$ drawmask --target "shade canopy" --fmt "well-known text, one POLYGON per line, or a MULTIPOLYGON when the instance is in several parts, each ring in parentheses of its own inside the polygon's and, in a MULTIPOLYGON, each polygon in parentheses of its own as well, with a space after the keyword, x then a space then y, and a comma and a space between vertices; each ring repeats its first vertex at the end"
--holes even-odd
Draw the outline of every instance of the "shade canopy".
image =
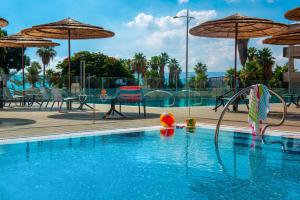
POLYGON ((10 47, 14 48, 31 47, 40 47, 53 46, 57 46, 60 44, 56 43, 55 43, 50 40, 46 40, 44 39, 31 37, 25 36, 19 33, 19 34, 12 35, 3 37, 0 38, 0 47, 10 47))
POLYGON ((104 38, 113 37, 114 33, 105 29, 101 27, 82 23, 78 21, 69 18, 63 20, 51 23, 40 25, 34 26, 31 28, 26 29, 22 31, 22 34, 28 35, 29 36, 45 38, 62 39, 89 39, 104 38), (70 33, 70 38, 69 36, 70 33))
POLYGON ((295 45, 300 44, 300 29, 296 30, 291 30, 285 31, 264 40, 263 41, 264 44, 282 45, 295 45))
POLYGON ((25 89, 25 78, 24 67, 25 69, 24 60, 24 48, 27 47, 40 47, 53 46, 57 46, 60 44, 52 42, 51 40, 47 40, 39 38, 30 37, 22 35, 23 34, 18 33, 18 34, 2 37, 0 39, 0 47, 4 47, 21 48, 22 50, 22 77, 23 93, 25 89))
POLYGON ((193 28, 189 31, 191 35, 203 37, 218 38, 235 38, 234 63, 234 79, 233 83, 234 91, 237 92, 237 48, 239 39, 245 39, 263 37, 276 34, 278 32, 286 30, 288 26, 284 24, 274 22, 270 20, 266 19, 255 18, 246 16, 243 16, 239 14, 235 14, 228 17, 221 19, 209 21, 203 23, 193 28))
POLYGON ((285 13, 285 18, 286 18, 290 20, 300 21, 300 7, 293 9, 288 11, 288 12, 285 13))
POLYGON ((263 37, 275 34, 279 32, 287 29, 287 25, 279 23, 274 22, 270 20, 250 17, 237 14, 225 18, 216 20, 208 21, 201 24, 193 28, 189 31, 192 35, 204 37, 221 38, 236 38, 236 26, 238 30, 237 39, 243 39, 263 37))
POLYGON ((106 30, 102 27, 85 24, 69 18, 63 20, 51 23, 40 25, 34 26, 30 28, 23 30, 22 33, 29 36, 45 38, 62 39, 67 39, 68 41, 68 80, 69 89, 71 92, 71 39, 90 39, 105 38, 112 37, 115 35, 113 32, 106 30))
POLYGON ((4 27, 8 25, 8 21, 2 18, 0 18, 0 27, 4 27))

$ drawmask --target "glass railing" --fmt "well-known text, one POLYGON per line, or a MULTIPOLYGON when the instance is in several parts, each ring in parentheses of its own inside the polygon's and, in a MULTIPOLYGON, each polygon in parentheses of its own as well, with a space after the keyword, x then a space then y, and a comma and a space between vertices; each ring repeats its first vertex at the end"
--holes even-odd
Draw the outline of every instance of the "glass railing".
MULTIPOLYGON (((190 105, 191 106, 215 106, 216 98, 232 90, 233 90, 232 84, 234 80, 223 77, 208 78, 207 80, 198 80, 194 78, 190 78, 188 81, 184 80, 171 80, 168 78, 163 79, 155 78, 149 78, 145 77, 140 79, 136 78, 118 77, 105 77, 87 76, 84 80, 76 75, 71 78, 71 88, 68 88, 68 78, 57 76, 46 77, 44 82, 43 76, 25 76, 24 83, 24 90, 23 85, 22 76, 18 75, 10 76, 7 75, 2 77, 4 85, 10 92, 12 96, 17 95, 25 95, 29 96, 33 94, 38 94, 43 86, 47 89, 48 95, 52 98, 53 95, 51 89, 54 88, 61 90, 64 97, 68 97, 82 95, 87 95, 87 101, 93 103, 106 104, 110 102, 100 97, 105 89, 106 96, 111 97, 116 96, 120 86, 141 86, 146 99, 147 99, 147 105, 157 107, 181 107, 190 105)), ((269 87, 280 94, 285 95, 291 93, 300 95, 300 83, 293 83, 289 92, 288 83, 279 81, 275 83, 268 82, 264 83, 269 87)), ((237 85, 239 90, 256 83, 262 83, 262 81, 254 80, 241 81, 239 80, 237 85)), ((226 96, 230 97, 230 93, 226 96)))

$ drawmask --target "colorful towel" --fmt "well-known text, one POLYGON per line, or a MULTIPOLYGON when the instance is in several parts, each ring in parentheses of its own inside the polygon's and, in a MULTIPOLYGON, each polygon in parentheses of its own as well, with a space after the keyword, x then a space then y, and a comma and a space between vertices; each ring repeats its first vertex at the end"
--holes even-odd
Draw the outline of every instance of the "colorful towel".
POLYGON ((269 112, 269 100, 271 96, 266 86, 262 84, 256 84, 258 85, 253 85, 251 90, 250 93, 250 104, 249 108, 248 121, 252 130, 252 134, 257 136, 260 132, 260 125, 262 121, 266 121, 267 117, 267 115, 269 112))

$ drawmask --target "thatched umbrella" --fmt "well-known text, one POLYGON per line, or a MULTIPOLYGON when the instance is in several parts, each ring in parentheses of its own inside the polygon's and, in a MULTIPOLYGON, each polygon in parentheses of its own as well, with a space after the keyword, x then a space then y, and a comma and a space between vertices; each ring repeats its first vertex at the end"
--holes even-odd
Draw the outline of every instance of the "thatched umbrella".
POLYGON ((237 86, 236 82, 237 76, 237 45, 238 39, 245 39, 263 37, 268 36, 287 29, 287 26, 283 24, 274 22, 270 20, 250 17, 244 16, 238 15, 240 14, 236 14, 225 18, 216 20, 210 21, 205 22, 191 29, 190 28, 190 33, 195 36, 217 38, 235 38, 235 51, 234 74, 234 87, 236 92, 237 86))
POLYGON ((71 89, 71 63, 70 59, 71 55, 71 48, 70 39, 91 39, 104 38, 113 37, 114 33, 110 31, 104 29, 104 28, 87 24, 84 24, 78 21, 68 18, 63 20, 47 24, 40 25, 27 29, 23 30, 22 33, 29 36, 45 38, 60 39, 68 39, 68 57, 69 65, 68 69, 69 73, 68 82, 69 80, 69 89, 71 89))
POLYGON ((50 40, 46 40, 44 39, 31 37, 25 36, 21 34, 14 34, 16 35, 7 36, 0 38, 0 47, 6 47, 17 48, 21 48, 22 50, 22 79, 23 91, 25 90, 25 86, 24 67, 24 49, 27 47, 41 47, 52 46, 56 46, 60 45, 58 43, 54 43, 50 40))
POLYGON ((288 12, 285 13, 285 18, 286 18, 290 20, 300 21, 300 7, 293 9, 288 11, 288 12))
POLYGON ((4 27, 8 25, 8 21, 2 18, 0 18, 0 27, 4 27))
MULTIPOLYGON (((264 40, 263 41, 264 44, 281 45, 289 45, 289 51, 291 51, 293 47, 293 45, 299 45, 300 43, 300 29, 295 29, 291 30, 285 31, 264 40)), ((290 55, 290 52, 289 55, 289 67, 288 71, 289 93, 291 93, 291 84, 292 86, 291 77, 291 70, 293 67, 293 59, 290 55)), ((292 25, 291 27, 293 27, 292 25)))

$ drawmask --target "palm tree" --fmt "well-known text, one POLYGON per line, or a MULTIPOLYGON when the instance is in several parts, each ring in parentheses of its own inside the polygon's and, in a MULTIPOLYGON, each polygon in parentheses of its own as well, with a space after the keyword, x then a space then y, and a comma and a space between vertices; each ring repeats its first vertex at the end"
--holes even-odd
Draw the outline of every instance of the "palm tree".
POLYGON ((198 62, 194 67, 194 72, 195 70, 196 74, 205 74, 207 71, 207 66, 204 64, 200 62, 198 62))
POLYGON ((272 53, 270 49, 268 48, 264 48, 258 51, 257 60, 258 64, 263 68, 263 77, 265 81, 271 80, 272 76, 272 68, 275 63, 275 59, 272 55, 272 53))
POLYGON ((26 78, 31 85, 33 89, 34 87, 35 89, 35 85, 39 80, 39 75, 41 67, 39 63, 34 61, 34 62, 31 63, 30 67, 27 68, 27 71, 26 78))
POLYGON ((152 70, 157 71, 159 69, 160 65, 160 63, 161 61, 159 56, 154 56, 150 58, 149 65, 151 69, 152 70))
POLYGON ((258 52, 257 48, 253 47, 249 47, 251 48, 248 48, 248 60, 251 61, 255 60, 257 56, 258 52))
POLYGON ((168 64, 169 72, 169 86, 171 86, 176 85, 176 81, 178 81, 178 70, 180 69, 178 61, 174 58, 172 60, 171 58, 168 64))
POLYGON ((133 71, 137 73, 138 75, 138 83, 140 83, 140 76, 141 74, 143 78, 144 77, 146 72, 147 66, 147 61, 146 56, 142 53, 135 53, 133 58, 132 61, 132 65, 133 71))
POLYGON ((163 87, 164 85, 164 69, 167 64, 169 61, 169 57, 167 53, 164 52, 160 54, 159 57, 160 63, 159 61, 160 65, 159 67, 160 81, 160 87, 163 87))
POLYGON ((43 85, 45 88, 45 73, 46 69, 45 71, 46 66, 48 66, 49 65, 51 60, 55 57, 57 53, 53 47, 41 47, 43 48, 39 48, 36 52, 37 55, 41 58, 43 65, 43 85))

